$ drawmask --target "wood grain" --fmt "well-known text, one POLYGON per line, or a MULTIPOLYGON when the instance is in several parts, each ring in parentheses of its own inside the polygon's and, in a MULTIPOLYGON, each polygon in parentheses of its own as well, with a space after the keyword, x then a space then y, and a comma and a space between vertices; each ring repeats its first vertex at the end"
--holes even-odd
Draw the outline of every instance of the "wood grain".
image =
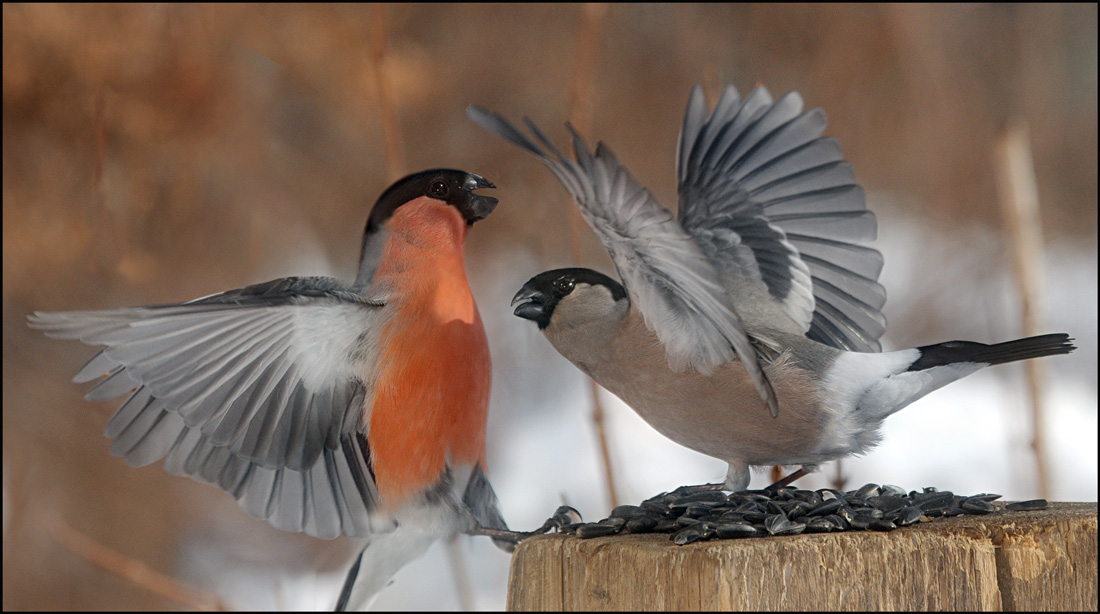
POLYGON ((1097 503, 1061 503, 1041 512, 1010 512, 932 520, 888 533, 854 532, 700 542, 683 546, 674 545, 665 534, 624 535, 586 540, 554 534, 525 541, 516 551, 512 563, 508 605, 509 610, 702 610, 725 611, 760 610, 1097 610, 1097 503))

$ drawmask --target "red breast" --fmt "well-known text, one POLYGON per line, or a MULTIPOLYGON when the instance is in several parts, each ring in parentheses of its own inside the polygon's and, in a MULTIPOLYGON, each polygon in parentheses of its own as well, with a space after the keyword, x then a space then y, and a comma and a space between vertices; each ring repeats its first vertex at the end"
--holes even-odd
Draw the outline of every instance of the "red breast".
POLYGON ((374 279, 389 288, 396 311, 381 330, 379 364, 368 433, 376 483, 384 506, 392 509, 435 483, 448 464, 484 463, 484 440, 491 379, 491 365, 487 340, 478 310, 466 278, 463 247, 468 225, 453 206, 422 196, 400 207, 386 225, 390 233, 374 279))

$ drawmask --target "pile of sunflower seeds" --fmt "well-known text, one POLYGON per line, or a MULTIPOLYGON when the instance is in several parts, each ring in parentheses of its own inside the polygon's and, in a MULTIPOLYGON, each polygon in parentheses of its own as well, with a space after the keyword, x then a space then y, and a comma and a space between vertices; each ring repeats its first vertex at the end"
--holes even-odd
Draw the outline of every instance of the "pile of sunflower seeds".
POLYGON ((1049 506, 1044 499, 993 505, 1000 495, 986 494, 963 496, 931 487, 908 492, 897 486, 868 484, 858 489, 845 492, 827 488, 811 491, 785 487, 774 490, 743 491, 731 494, 703 487, 685 487, 645 500, 640 506, 621 505, 613 509, 609 517, 594 523, 575 523, 563 527, 562 531, 585 539, 623 533, 669 533, 673 542, 683 545, 702 540, 863 530, 889 531, 940 516, 981 515, 1004 509, 1016 511, 1042 510, 1049 506))

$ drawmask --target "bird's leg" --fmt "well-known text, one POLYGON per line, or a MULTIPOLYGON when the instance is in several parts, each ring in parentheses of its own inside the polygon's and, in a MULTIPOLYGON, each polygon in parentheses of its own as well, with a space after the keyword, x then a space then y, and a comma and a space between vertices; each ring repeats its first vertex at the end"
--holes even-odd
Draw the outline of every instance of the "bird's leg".
POLYGON ((671 494, 679 496, 690 495, 703 492, 725 491, 734 492, 743 490, 748 487, 750 475, 748 465, 738 462, 730 462, 726 478, 722 483, 707 483, 695 485, 682 486, 674 490, 671 494))
POLYGON ((552 530, 560 530, 567 525, 582 521, 579 512, 570 506, 563 505, 558 508, 553 515, 544 522, 542 526, 532 531, 525 532, 491 528, 478 525, 468 534, 473 535, 489 536, 495 540, 502 540, 514 544, 518 544, 525 539, 534 536, 544 534, 552 530))
MULTIPOLYGON (((731 465, 730 472, 730 478, 724 483, 711 483, 695 485, 682 486, 673 491, 673 495, 689 495, 701 492, 714 491, 721 491, 740 492, 745 490, 748 485, 748 479, 747 467, 743 467, 731 465), (735 486, 730 486, 731 482, 735 486)), ((816 467, 803 465, 800 469, 764 488, 765 491, 775 491, 814 471, 816 467)))

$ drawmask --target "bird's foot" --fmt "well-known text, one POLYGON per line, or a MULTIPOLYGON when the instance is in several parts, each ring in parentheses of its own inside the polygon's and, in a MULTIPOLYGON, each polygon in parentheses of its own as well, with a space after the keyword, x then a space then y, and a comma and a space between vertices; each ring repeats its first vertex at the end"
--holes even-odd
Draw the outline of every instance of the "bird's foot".
POLYGON ((689 495, 701 492, 721 491, 726 490, 723 483, 707 483, 705 484, 691 485, 681 486, 674 490, 671 494, 676 495, 689 495))
MULTIPOLYGON (((728 488, 725 483, 708 483, 704 484, 682 486, 676 489, 670 494, 682 496, 686 495, 690 495, 702 492, 719 491, 734 491, 734 489, 728 488)), ((789 485, 796 480, 809 474, 813 470, 806 467, 802 467, 761 490, 774 492, 789 485)))
POLYGON ((478 526, 469 534, 487 536, 495 540, 507 542, 517 546, 523 540, 533 536, 545 534, 553 530, 561 531, 565 527, 582 521, 580 513, 570 506, 564 505, 558 508, 553 515, 544 522, 542 526, 531 531, 514 531, 506 529, 497 529, 478 526))

